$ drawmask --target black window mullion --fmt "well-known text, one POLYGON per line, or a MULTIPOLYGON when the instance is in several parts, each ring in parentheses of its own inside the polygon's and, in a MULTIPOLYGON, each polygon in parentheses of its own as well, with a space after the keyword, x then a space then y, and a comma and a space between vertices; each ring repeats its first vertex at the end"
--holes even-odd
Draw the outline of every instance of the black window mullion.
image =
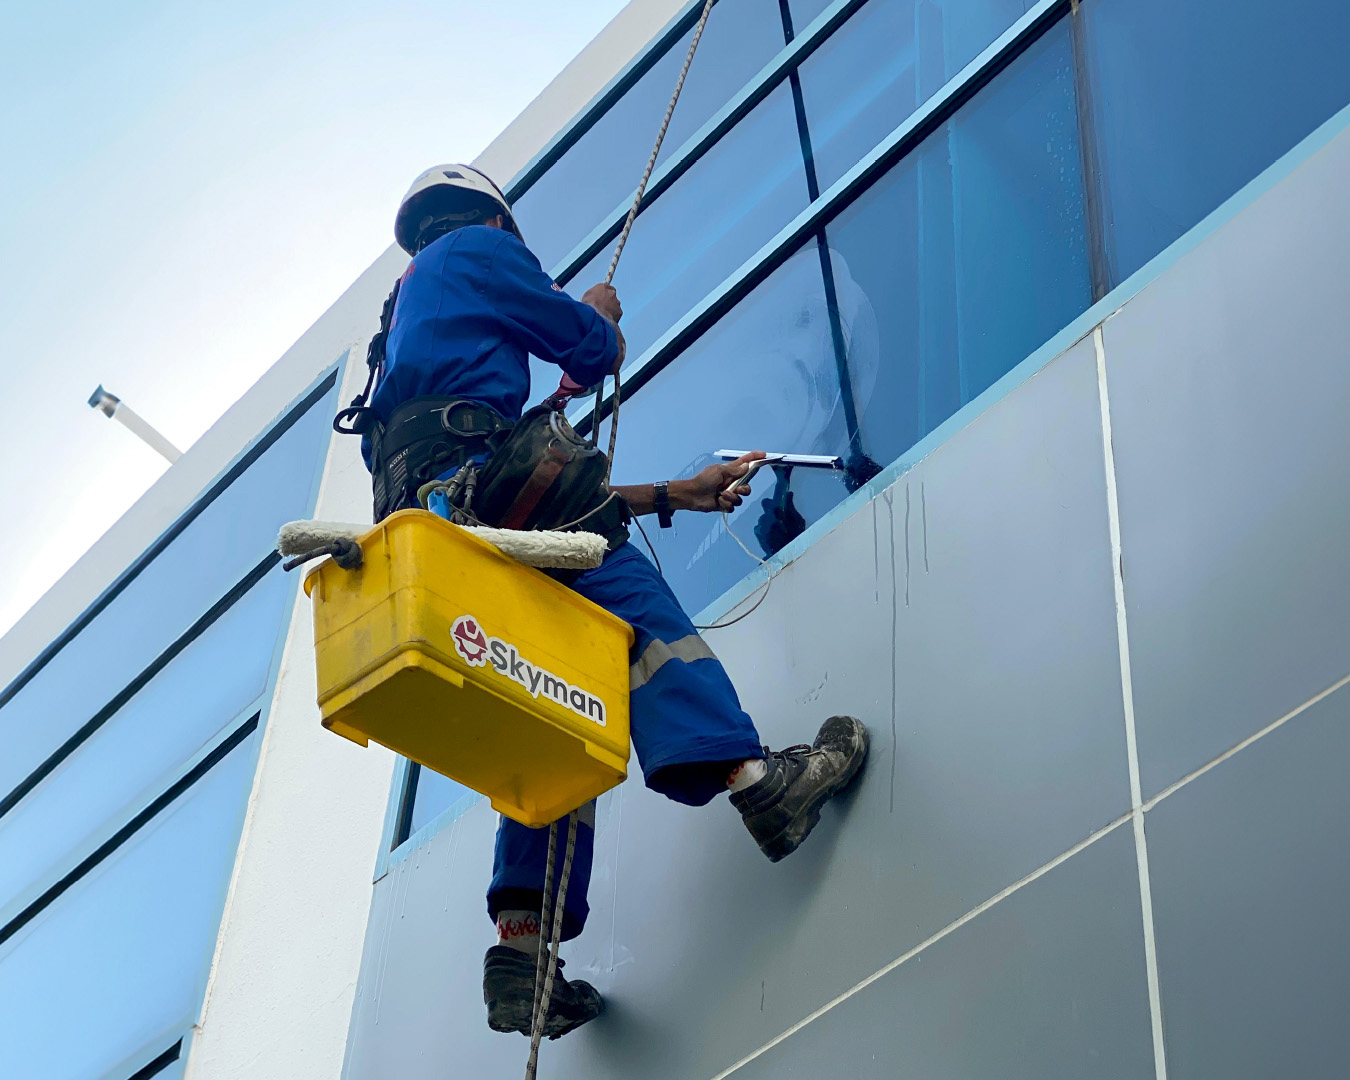
MULTIPOLYGON (((846 428, 849 439, 849 453, 845 471, 845 482, 850 491, 856 490, 878 473, 881 468, 863 451, 861 430, 844 336, 836 283, 825 230, 821 228, 816 235, 816 245, 821 269, 826 306, 846 428)), ((804 99, 804 94, 798 68, 794 66, 789 77, 808 192, 808 199, 812 204, 821 196, 804 99)), ((790 45, 795 35, 788 0, 778 0, 785 42, 790 45)))
POLYGON ((144 1066, 129 1076, 126 1080, 147 1080, 159 1074, 180 1058, 182 1050, 182 1039, 179 1040, 144 1066))
POLYGON ((416 794, 422 766, 416 762, 409 762, 402 793, 400 797, 398 814, 391 849, 396 848, 406 841, 410 835, 416 794))

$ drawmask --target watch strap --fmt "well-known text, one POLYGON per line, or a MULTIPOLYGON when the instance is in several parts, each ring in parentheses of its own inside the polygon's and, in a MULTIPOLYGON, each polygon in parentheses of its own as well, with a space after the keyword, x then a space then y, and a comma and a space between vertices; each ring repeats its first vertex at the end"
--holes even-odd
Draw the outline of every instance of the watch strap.
POLYGON ((653 506, 657 515, 659 526, 663 529, 671 528, 673 521, 673 514, 669 499, 669 481, 658 481, 653 486, 653 506))

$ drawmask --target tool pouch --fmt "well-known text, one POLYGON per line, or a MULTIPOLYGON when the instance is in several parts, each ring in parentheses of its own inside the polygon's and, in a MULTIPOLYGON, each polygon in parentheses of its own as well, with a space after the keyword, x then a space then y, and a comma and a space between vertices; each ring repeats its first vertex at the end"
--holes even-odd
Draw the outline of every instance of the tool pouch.
POLYGON ((512 529, 574 529, 603 535, 612 551, 628 539, 627 523, 630 519, 626 502, 606 487, 607 457, 596 445, 578 435, 562 413, 542 404, 526 412, 479 472, 472 513, 485 524, 512 529))

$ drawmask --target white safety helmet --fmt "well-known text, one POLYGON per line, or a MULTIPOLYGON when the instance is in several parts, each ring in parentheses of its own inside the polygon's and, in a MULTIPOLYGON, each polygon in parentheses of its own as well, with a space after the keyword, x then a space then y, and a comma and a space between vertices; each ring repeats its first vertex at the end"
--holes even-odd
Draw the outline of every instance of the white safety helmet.
POLYGON ((508 229, 523 240, 505 196, 491 179, 475 168, 461 164, 444 164, 428 169, 418 176, 402 200, 397 214, 394 228, 396 241, 409 255, 415 255, 426 243, 419 244, 419 237, 435 224, 468 224, 480 219, 485 209, 494 205, 504 216, 508 229))

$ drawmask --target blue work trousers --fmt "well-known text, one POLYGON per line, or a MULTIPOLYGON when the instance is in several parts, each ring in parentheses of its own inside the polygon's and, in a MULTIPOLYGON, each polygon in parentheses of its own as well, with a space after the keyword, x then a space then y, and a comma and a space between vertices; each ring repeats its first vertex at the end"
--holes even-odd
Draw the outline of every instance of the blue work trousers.
MULTIPOLYGON (((629 542, 607 556, 600 567, 583 573, 570 587, 583 596, 628 622, 635 632, 630 674, 630 734, 647 786, 676 801, 690 805, 704 805, 724 789, 727 775, 737 762, 764 756, 759 736, 749 716, 741 709, 734 687, 719 661, 700 637, 661 574, 634 545, 629 542)), ((529 828, 504 817, 497 832, 493 875, 487 898, 489 915, 494 919, 500 910, 540 910, 542 901, 549 830, 529 828)), ((565 941, 580 933, 588 913, 587 894, 594 852, 593 804, 582 811, 566 900, 562 936, 565 941)), ((557 867, 561 867, 566 828, 560 824, 557 867)))

